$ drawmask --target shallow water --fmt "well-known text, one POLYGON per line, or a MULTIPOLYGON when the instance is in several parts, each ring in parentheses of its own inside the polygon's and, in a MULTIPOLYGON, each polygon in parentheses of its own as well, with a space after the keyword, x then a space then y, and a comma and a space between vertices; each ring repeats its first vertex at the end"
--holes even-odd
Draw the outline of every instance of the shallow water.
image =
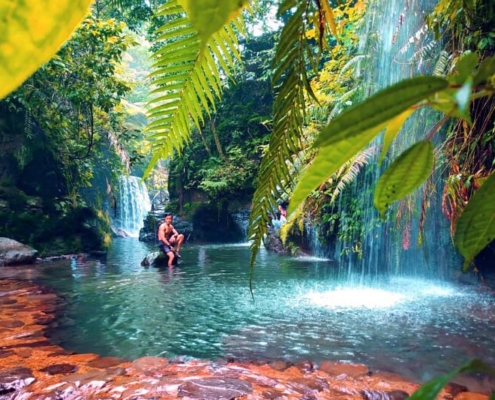
POLYGON ((74 259, 37 266, 36 281, 54 288, 65 300, 61 315, 50 337, 65 348, 79 352, 94 352, 102 355, 132 358, 148 355, 213 359, 227 357, 242 359, 284 360, 295 361, 308 358, 313 361, 336 360, 367 364, 373 370, 384 370, 399 373, 412 380, 423 381, 450 370, 475 356, 495 366, 495 300, 492 294, 470 285, 457 286, 451 283, 402 278, 381 279, 365 285, 361 276, 346 282, 339 279, 335 263, 323 259, 285 257, 262 250, 254 274, 254 301, 249 290, 249 267, 250 248, 246 245, 186 245, 182 252, 181 264, 174 269, 143 267, 139 264, 146 254, 157 249, 132 238, 116 239, 106 258, 98 260, 74 259))

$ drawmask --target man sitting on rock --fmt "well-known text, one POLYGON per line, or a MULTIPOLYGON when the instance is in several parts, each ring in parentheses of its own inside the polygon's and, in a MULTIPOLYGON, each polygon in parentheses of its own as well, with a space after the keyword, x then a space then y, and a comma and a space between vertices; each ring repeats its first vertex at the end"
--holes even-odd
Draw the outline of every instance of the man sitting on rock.
POLYGON ((173 217, 171 213, 165 214, 164 223, 161 224, 158 230, 158 239, 161 244, 160 246, 162 250, 168 257, 168 266, 172 267, 175 256, 180 257, 180 249, 184 240, 184 234, 179 234, 172 224, 173 217), (176 246, 176 249, 173 247, 176 246))

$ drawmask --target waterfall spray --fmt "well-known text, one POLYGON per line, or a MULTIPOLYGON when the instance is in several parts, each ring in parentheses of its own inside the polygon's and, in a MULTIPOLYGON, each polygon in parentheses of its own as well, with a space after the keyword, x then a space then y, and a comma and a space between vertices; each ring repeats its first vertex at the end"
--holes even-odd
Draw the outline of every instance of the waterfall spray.
POLYGON ((123 236, 139 237, 139 231, 143 226, 143 222, 151 208, 151 204, 146 186, 139 177, 131 176, 122 176, 119 181, 119 186, 117 208, 117 214, 113 221, 113 227, 116 232, 123 236))
MULTIPOLYGON (((391 206, 386 221, 382 222, 373 204, 373 191, 379 177, 392 160, 417 141, 425 138, 428 132, 438 120, 438 114, 429 110, 419 110, 409 118, 388 152, 383 165, 379 166, 377 153, 374 161, 367 166, 345 196, 348 201, 339 201, 340 228, 341 234, 334 251, 334 258, 339 261, 340 269, 348 274, 357 273, 363 276, 386 274, 442 278, 448 277, 450 268, 457 263, 457 256, 452 244, 449 232, 449 222, 442 212, 442 174, 438 165, 428 181, 413 194, 391 206), (363 228, 349 231, 345 221, 350 214, 354 224, 361 224, 363 228)), ((432 9, 435 2, 431 0, 407 0, 403 2, 388 0, 371 1, 368 9, 359 47, 360 53, 367 55, 357 72, 364 85, 363 92, 366 97, 401 80, 417 75, 431 74, 442 47, 435 41, 425 24, 425 17, 432 9)), ((381 148, 381 137, 371 144, 381 148)))

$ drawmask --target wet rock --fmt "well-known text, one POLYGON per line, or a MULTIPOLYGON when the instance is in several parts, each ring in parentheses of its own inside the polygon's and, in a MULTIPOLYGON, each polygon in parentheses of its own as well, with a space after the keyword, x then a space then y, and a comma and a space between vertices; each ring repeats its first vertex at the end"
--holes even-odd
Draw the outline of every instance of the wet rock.
POLYGON ((278 237, 278 233, 274 228, 270 227, 268 230, 268 234, 263 238, 263 242, 266 249, 280 254, 288 254, 288 252, 285 248, 279 236, 278 237))
POLYGON ((319 369, 331 375, 335 375, 335 376, 339 375, 344 374, 351 377, 356 378, 370 374, 369 373, 369 369, 367 366, 360 364, 356 364, 354 365, 342 363, 327 361, 323 361, 320 366, 319 369))
POLYGON ((306 360, 298 362, 295 366, 301 371, 301 372, 306 373, 314 372, 315 368, 314 369, 314 364, 310 361, 306 360))
POLYGON ((360 393, 363 399, 368 400, 403 400, 408 398, 410 396, 407 392, 400 390, 396 390, 387 392, 383 391, 375 390, 362 390, 360 393))
POLYGON ((45 372, 51 375, 66 374, 74 372, 78 369, 78 367, 73 365, 64 363, 65 364, 59 364, 51 365, 47 367, 40 369, 41 372, 45 372))
POLYGON ((386 371, 375 371, 377 372, 372 372, 372 376, 378 378, 388 381, 399 382, 403 382, 407 381, 404 377, 398 374, 386 371))
POLYGON ((168 258, 164 253, 160 251, 156 251, 149 254, 142 260, 141 265, 144 266, 154 266, 167 265, 168 259, 168 258))
POLYGON ((0 326, 2 327, 11 328, 15 328, 24 326, 25 324, 24 322, 17 320, 12 320, 8 321, 0 321, 0 326))
POLYGON ((267 390, 266 390, 261 393, 262 398, 265 399, 274 400, 282 398, 282 397, 284 394, 284 392, 280 390, 272 388, 267 390))
POLYGON ((31 264, 35 262, 38 254, 38 251, 28 246, 14 240, 4 237, 0 237, 0 266, 5 265, 10 265, 31 264))
POLYGON ((35 381, 35 379, 30 369, 22 367, 16 367, 18 368, 7 369, 0 372, 0 396, 10 393, 18 391, 22 388, 29 385, 35 381))
POLYGON ((452 382, 449 382, 445 387, 445 391, 450 394, 451 394, 454 399, 459 393, 466 392, 468 391, 468 388, 466 386, 452 382))
POLYGON ((67 376, 62 379, 65 382, 71 383, 78 387, 82 386, 95 387, 102 387, 106 383, 112 381, 112 377, 101 371, 96 371, 83 374, 72 374, 67 376))
POLYGON ((457 397, 456 395, 455 400, 489 400, 489 396, 484 394, 469 392, 462 392, 464 393, 460 393, 457 397))
POLYGON ((166 367, 170 362, 165 358, 159 357, 147 356, 134 360, 132 363, 132 367, 142 372, 150 372, 166 367))
POLYGON ((31 357, 32 353, 32 350, 27 348, 20 348, 22 349, 18 349, 16 352, 17 355, 22 358, 27 358, 31 357))
POLYGON ((87 365, 94 368, 107 368, 112 367, 128 362, 128 360, 116 357, 102 357, 104 358, 99 358, 89 362, 88 363, 87 365))
POLYGON ((290 367, 294 365, 295 364, 285 361, 274 361, 269 364, 271 368, 272 368, 278 371, 284 371, 290 367))
POLYGON ((0 359, 2 358, 6 358, 11 356, 15 354, 14 351, 10 350, 0 350, 0 359))
POLYGON ((178 395, 182 397, 189 397, 195 399, 213 399, 217 400, 226 399, 234 399, 238 397, 245 396, 253 391, 251 384, 242 380, 232 379, 192 379, 178 387, 178 395))
POLYGON ((0 298, 0 305, 4 306, 13 304, 17 303, 17 301, 16 299, 8 298, 0 298))

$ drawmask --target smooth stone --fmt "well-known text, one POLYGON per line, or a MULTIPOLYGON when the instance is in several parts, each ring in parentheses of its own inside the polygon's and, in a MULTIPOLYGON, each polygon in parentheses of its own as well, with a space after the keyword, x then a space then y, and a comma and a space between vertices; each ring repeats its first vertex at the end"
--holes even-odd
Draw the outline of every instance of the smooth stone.
POLYGON ((369 369, 366 365, 360 364, 349 364, 327 361, 325 361, 320 364, 319 369, 324 372, 328 373, 329 375, 333 375, 337 376, 343 374, 355 378, 361 377, 369 374, 369 369))
POLYGON ((284 371, 289 368, 293 366, 295 364, 285 361, 274 361, 270 363, 269 362, 270 367, 278 371, 284 371))
POLYGON ((32 371, 28 368, 22 367, 13 368, 4 370, 0 372, 0 393, 7 393, 20 390, 24 387, 29 385, 35 381, 32 371))
POLYGON ((57 364, 46 367, 39 370, 39 371, 48 373, 50 375, 66 374, 71 373, 77 371, 78 367, 74 365, 63 363, 65 364, 57 364))
POLYGON ((197 399, 214 400, 232 399, 250 394, 253 390, 251 384, 248 382, 236 379, 226 379, 207 378, 203 379, 192 379, 181 385, 178 390, 178 395, 181 397, 189 397, 197 399))
POLYGON ((16 352, 17 355, 22 358, 27 358, 31 357, 32 353, 32 350, 27 348, 20 348, 22 349, 18 349, 16 352))
POLYGON ((143 372, 151 371, 165 367, 169 364, 168 359, 160 357, 147 356, 136 359, 131 363, 134 368, 143 372))
POLYGON ((360 393, 364 400, 404 400, 410 396, 407 392, 400 390, 389 391, 389 392, 374 390, 362 390, 360 393))
MULTIPOLYGON (((101 369, 112 367, 128 362, 128 360, 122 358, 114 357, 101 357, 103 358, 98 358, 94 360, 87 363, 88 366, 95 368, 103 368, 101 369)), ((94 355, 92 356, 96 356, 98 355, 94 355)))
POLYGON ((35 262, 38 254, 38 251, 29 246, 8 238, 0 237, 0 266, 7 265, 12 265, 31 264, 35 262))
POLYGON ((0 325, 1 327, 10 328, 16 328, 24 326, 25 324, 24 322, 17 320, 13 320, 15 321, 0 321, 0 325))

